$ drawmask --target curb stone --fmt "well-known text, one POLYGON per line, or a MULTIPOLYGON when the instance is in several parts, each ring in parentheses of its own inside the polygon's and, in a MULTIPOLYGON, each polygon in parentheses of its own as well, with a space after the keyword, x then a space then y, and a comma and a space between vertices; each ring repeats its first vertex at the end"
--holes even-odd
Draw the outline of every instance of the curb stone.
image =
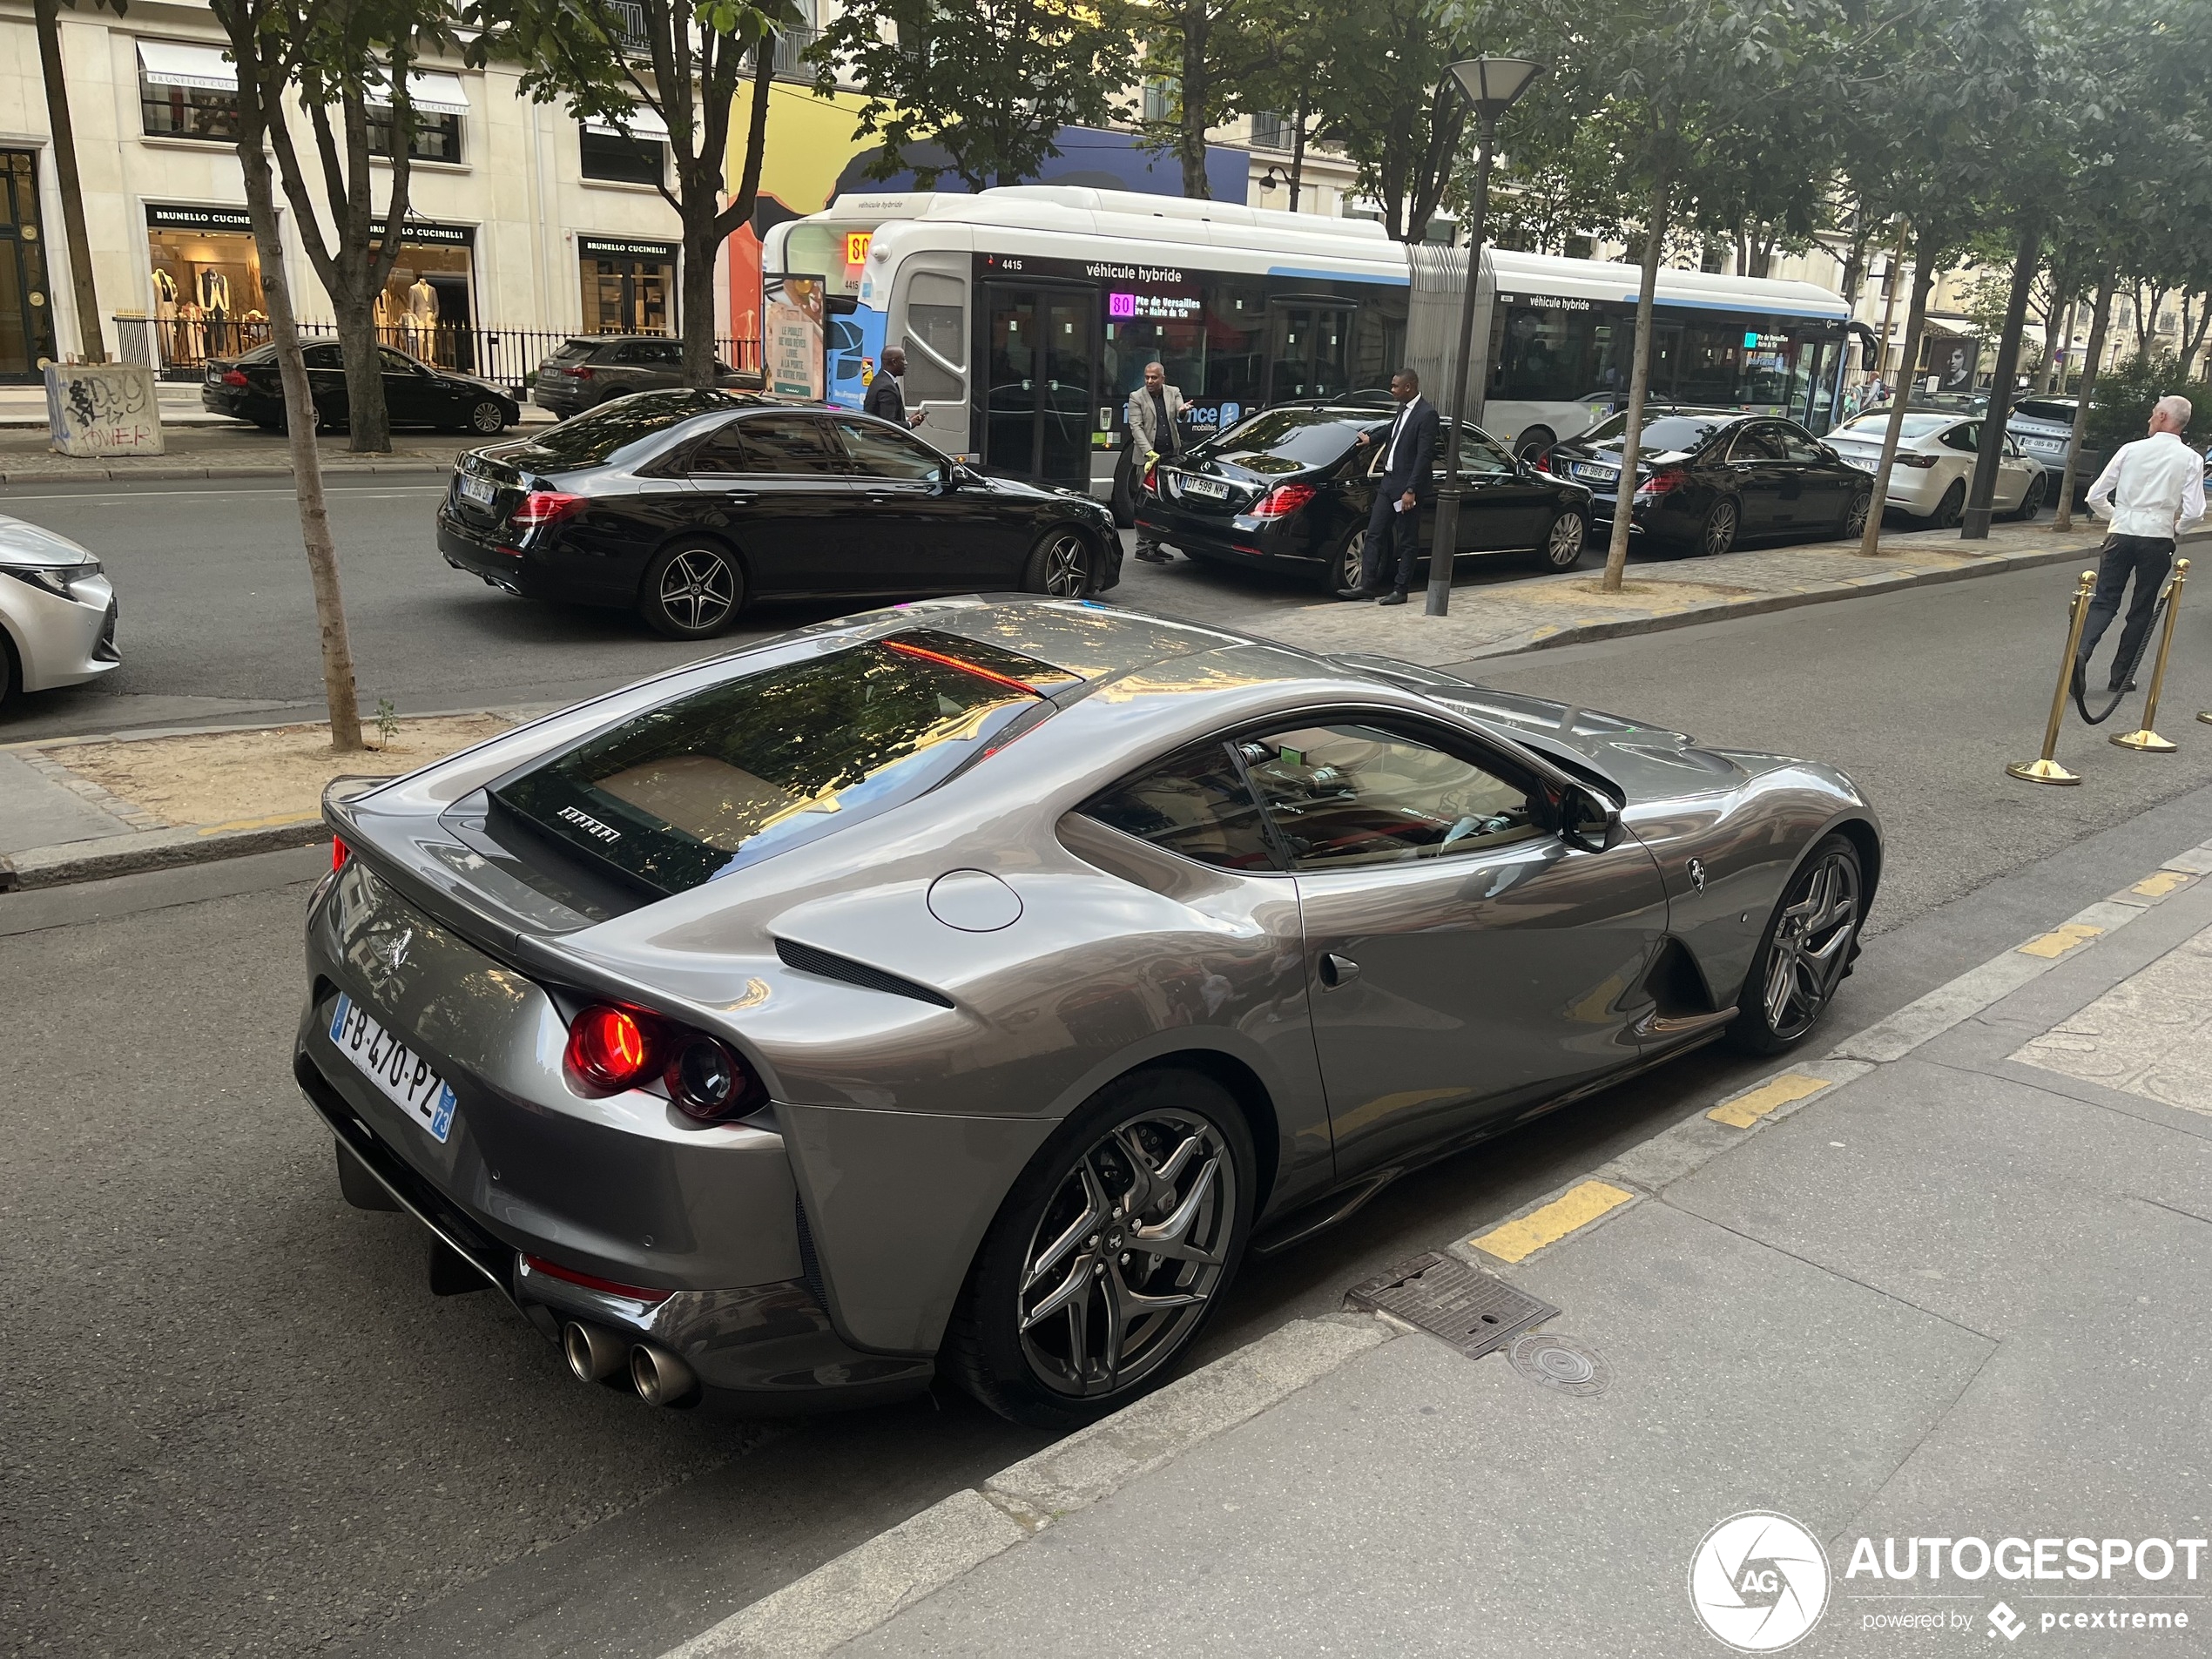
MULTIPOLYGON (((1346 1315, 1292 1322, 933 1507, 667 1651, 660 1659, 813 1659, 862 1635, 1052 1523, 1254 1416, 1344 1364, 1412 1329, 1386 1316, 1346 1315)), ((2175 884, 2153 873, 2112 899, 2090 906, 2041 941, 2078 927, 2090 929, 2047 957, 2013 947, 1885 1017, 1821 1056, 1764 1077, 1493 1224, 1484 1236, 1543 1209, 1593 1180, 1623 1189, 1630 1197, 1519 1258, 1517 1266, 1568 1240, 1586 1237, 1745 1139, 1922 1045, 2105 938, 2212 871, 2212 840, 2167 859, 2159 870, 2189 878, 2175 884), (1739 1128, 1720 1113, 1762 1095, 1772 1097, 1735 1115, 1750 1120, 1739 1128)), ((1466 1240, 1447 1246, 1457 1258, 1490 1271, 1505 1264, 1466 1240)))

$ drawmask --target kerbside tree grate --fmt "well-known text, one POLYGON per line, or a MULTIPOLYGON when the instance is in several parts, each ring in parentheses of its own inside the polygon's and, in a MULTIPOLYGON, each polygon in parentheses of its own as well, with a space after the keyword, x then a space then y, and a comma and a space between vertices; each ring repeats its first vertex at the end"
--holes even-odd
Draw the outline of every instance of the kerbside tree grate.
POLYGON ((1346 1298, 1359 1305, 1393 1315, 1440 1337, 1471 1359, 1481 1357, 1529 1327, 1558 1315, 1560 1310, 1454 1257, 1433 1251, 1408 1260, 1349 1290, 1346 1298))

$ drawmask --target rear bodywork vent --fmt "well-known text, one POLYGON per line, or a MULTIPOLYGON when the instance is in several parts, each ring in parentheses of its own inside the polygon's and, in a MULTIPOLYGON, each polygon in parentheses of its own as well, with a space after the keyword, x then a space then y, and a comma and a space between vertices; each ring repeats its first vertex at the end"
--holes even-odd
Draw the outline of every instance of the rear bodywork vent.
POLYGON ((779 959, 788 967, 813 974, 882 993, 899 995, 947 1008, 956 1007, 953 1000, 931 988, 858 961, 807 945, 778 937, 776 946, 779 959))

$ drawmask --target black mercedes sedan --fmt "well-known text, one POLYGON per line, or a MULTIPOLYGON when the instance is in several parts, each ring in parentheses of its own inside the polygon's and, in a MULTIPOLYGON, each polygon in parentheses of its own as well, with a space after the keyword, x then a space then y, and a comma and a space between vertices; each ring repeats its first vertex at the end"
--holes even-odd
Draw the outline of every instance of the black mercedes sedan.
POLYGON ((1107 508, 1081 495, 982 475, 954 462, 900 428, 867 416, 713 389, 635 394, 529 436, 462 453, 436 517, 439 548, 448 563, 517 596, 633 610, 657 631, 678 639, 705 638, 724 630, 756 597, 867 600, 1015 590, 1076 598, 1117 584, 1122 548, 1107 508))
MULTIPOLYGON (((395 427, 425 427, 493 435, 520 421, 520 407, 515 399, 489 381, 426 363, 393 347, 377 347, 389 422, 395 427)), ((211 361, 204 370, 202 406, 210 412, 250 421, 269 431, 283 430, 287 420, 274 345, 266 345, 227 360, 211 361)), ((347 405, 342 350, 335 341, 318 341, 305 345, 303 356, 320 425, 336 428, 347 424, 347 405)))
MULTIPOLYGON (((1373 489, 1394 411, 1387 403, 1357 399, 1300 401, 1275 406, 1194 447, 1178 461, 1157 462, 1143 476, 1136 511, 1139 525, 1192 559, 1304 572, 1327 590, 1357 587, 1373 489)), ((1464 423, 1460 457, 1463 494, 1456 554, 1526 553, 1547 570, 1570 570, 1581 557, 1589 515, 1590 490, 1518 462, 1478 427, 1464 423)), ((1433 547, 1433 508, 1421 508, 1421 546, 1433 547)), ((1446 466, 1441 435, 1434 464, 1440 482, 1446 466)))
MULTIPOLYGON (((1707 554, 1725 553, 1741 539, 1774 537, 1811 539, 1858 536, 1872 503, 1871 480, 1802 426, 1778 417, 1716 409, 1676 409, 1647 421, 1642 431, 1631 506, 1631 536, 1707 554)), ((1547 462, 1552 471, 1589 485, 1593 517, 1609 534, 1616 507, 1626 415, 1616 414, 1577 438, 1554 445, 1547 462)))

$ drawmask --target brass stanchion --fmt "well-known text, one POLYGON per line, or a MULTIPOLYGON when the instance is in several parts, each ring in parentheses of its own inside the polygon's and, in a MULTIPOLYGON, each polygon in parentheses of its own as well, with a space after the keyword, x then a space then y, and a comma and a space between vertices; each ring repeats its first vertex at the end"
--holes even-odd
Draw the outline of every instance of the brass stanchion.
POLYGON ((2145 708, 2142 727, 2130 732, 2113 735, 2108 740, 2114 745, 2148 753, 2172 753, 2179 745, 2158 735, 2153 728, 2178 614, 2178 604, 2190 562, 2186 557, 2176 561, 2167 594, 2167 611, 2145 708))
POLYGON ((2056 763, 2054 757, 2079 645, 2096 577, 2094 570, 2081 572, 2073 602, 2066 646, 2040 758, 2034 761, 2007 764, 2006 774, 2022 780, 2051 785, 2074 785, 2080 782, 2079 776, 2056 763))

